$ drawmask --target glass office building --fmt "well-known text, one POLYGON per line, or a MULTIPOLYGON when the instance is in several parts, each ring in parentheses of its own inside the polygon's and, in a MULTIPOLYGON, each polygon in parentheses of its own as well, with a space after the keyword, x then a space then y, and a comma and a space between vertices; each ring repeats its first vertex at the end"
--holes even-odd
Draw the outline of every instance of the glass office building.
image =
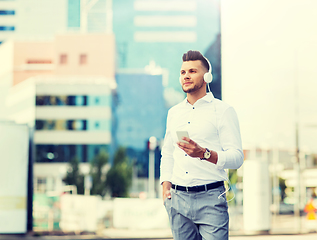
MULTIPOLYGON (((167 107, 163 95, 163 85, 162 83, 164 75, 160 73, 154 75, 148 72, 122 71, 116 74, 117 87, 116 90, 116 99, 114 111, 114 118, 116 119, 115 132, 114 136, 117 145, 126 147, 129 158, 134 161, 138 168, 138 176, 147 177, 149 152, 147 146, 149 138, 153 136, 157 138, 159 143, 164 137, 167 112, 167 107)), ((156 175, 158 176, 159 171, 160 151, 159 146, 157 147, 156 164, 156 175)))
POLYGON ((211 85, 211 89, 216 97, 221 98, 221 64, 220 43, 221 39, 220 30, 220 0, 188 0, 184 1, 176 0, 117 0, 113 2, 113 31, 116 37, 116 43, 118 60, 117 65, 121 68, 135 69, 144 68, 151 60, 168 71, 168 82, 165 87, 174 89, 180 92, 182 91, 179 85, 179 71, 182 61, 182 55, 189 50, 199 50, 209 59, 213 68, 214 81, 211 85))

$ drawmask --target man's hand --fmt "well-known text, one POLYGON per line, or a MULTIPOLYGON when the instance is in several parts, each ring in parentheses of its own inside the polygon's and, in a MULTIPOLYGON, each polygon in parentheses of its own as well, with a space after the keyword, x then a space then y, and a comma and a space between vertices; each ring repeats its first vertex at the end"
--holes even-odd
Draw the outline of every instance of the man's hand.
MULTIPOLYGON (((185 137, 182 138, 182 139, 189 143, 179 142, 177 143, 180 148, 187 153, 190 157, 197 158, 203 158, 205 153, 206 149, 200 146, 195 142, 189 138, 185 137)), ((212 164, 217 164, 218 160, 218 155, 216 151, 214 151, 210 150, 211 155, 209 159, 205 159, 209 162, 214 163, 212 164)))
POLYGON ((180 148, 185 151, 188 155, 192 157, 203 158, 204 154, 206 150, 206 149, 201 147, 195 142, 189 138, 185 137, 181 138, 189 143, 179 142, 177 143, 180 148))
POLYGON ((170 189, 172 185, 172 183, 167 181, 164 181, 162 185, 163 187, 163 203, 167 197, 168 198, 170 199, 171 197, 170 189))

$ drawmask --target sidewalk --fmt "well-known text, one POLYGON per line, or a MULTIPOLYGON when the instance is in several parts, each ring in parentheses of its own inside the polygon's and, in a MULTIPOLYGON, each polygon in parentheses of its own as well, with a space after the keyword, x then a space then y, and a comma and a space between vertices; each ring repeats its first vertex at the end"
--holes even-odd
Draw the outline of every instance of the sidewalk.
MULTIPOLYGON (((278 236, 278 239, 290 239, 288 240, 299 239, 304 240, 308 239, 312 239, 317 240, 317 228, 315 232, 302 231, 304 232, 299 233, 294 230, 290 229, 286 231, 280 230, 274 230, 267 233, 261 233, 247 234, 242 231, 231 231, 229 234, 229 239, 239 240, 246 239, 266 239, 270 238, 271 239, 276 239, 278 236)), ((107 229, 103 231, 103 237, 113 239, 119 238, 144 239, 173 239, 172 234, 170 229, 145 230, 139 230, 117 229, 107 229)))
MULTIPOLYGON (((96 235, 77 235, 55 236, 44 236, 22 235, 0 235, 0 240, 80 240, 87 239, 94 240, 115 239, 126 240, 130 239, 139 240, 143 239, 154 240, 173 239, 171 233, 169 229, 151 230, 136 230, 108 229, 105 231, 105 235, 100 236, 96 235)), ((305 233, 299 234, 279 233, 277 234, 271 233, 263 235, 248 235, 244 234, 238 235, 234 235, 230 234, 229 240, 270 240, 317 240, 317 232, 314 233, 305 233)))

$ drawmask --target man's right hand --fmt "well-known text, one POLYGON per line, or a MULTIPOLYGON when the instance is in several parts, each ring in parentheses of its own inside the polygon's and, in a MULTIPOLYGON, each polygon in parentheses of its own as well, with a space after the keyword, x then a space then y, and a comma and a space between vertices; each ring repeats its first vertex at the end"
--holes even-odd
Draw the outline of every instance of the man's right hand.
POLYGON ((170 189, 172 185, 172 183, 167 181, 165 181, 165 183, 164 181, 162 185, 163 187, 163 203, 167 197, 168 198, 170 199, 171 197, 170 189))

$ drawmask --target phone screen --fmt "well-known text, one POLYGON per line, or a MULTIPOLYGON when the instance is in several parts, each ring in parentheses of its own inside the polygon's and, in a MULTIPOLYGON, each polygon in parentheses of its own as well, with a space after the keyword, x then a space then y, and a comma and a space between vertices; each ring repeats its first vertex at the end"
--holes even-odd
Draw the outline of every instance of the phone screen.
POLYGON ((185 137, 189 138, 189 135, 187 131, 176 131, 176 132, 179 142, 180 142, 189 143, 181 138, 185 137))

